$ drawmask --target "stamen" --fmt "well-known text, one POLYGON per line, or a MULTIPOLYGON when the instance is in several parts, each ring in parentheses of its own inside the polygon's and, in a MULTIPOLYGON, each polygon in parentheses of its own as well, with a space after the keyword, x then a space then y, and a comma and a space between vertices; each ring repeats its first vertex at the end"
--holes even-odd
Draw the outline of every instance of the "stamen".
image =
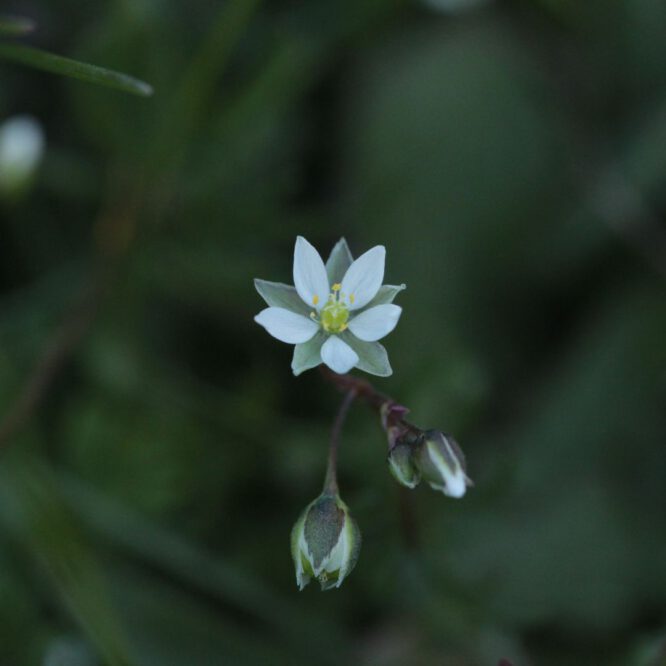
POLYGON ((354 294, 350 294, 349 296, 349 300, 351 304, 353 304, 355 300, 355 298, 354 294))
POLYGON ((336 283, 332 285, 332 291, 336 292, 340 290, 341 289, 341 285, 340 283, 336 283))
POLYGON ((313 305, 315 305, 316 306, 319 302, 319 296, 315 294, 313 297, 312 302, 313 300, 313 305))

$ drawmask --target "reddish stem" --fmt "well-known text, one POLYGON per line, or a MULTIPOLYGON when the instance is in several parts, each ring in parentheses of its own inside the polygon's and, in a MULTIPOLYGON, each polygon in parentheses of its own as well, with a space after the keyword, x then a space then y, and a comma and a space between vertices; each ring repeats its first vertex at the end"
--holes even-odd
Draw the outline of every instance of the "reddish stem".
POLYGON ((338 493, 337 474, 337 456, 341 431, 345 420, 352 403, 356 396, 356 392, 353 388, 349 388, 341 404, 332 427, 331 434, 328 462, 324 484, 324 492, 334 495, 338 493))
POLYGON ((385 430, 397 426, 416 435, 420 435, 422 431, 403 417, 409 411, 391 397, 377 390, 369 381, 347 374, 337 374, 322 365, 321 373, 325 380, 337 387, 342 392, 353 391, 356 397, 364 401, 381 416, 383 420, 382 424, 385 430))

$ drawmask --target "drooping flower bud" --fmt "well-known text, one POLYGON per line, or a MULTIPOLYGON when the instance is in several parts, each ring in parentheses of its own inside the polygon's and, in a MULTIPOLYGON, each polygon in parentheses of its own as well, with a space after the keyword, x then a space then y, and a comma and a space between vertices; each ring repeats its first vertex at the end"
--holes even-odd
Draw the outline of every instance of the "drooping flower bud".
POLYGON ((389 442, 389 450, 388 457, 389 469, 396 480, 402 485, 412 489, 421 481, 421 474, 416 465, 416 459, 421 443, 420 439, 416 438, 409 433, 405 432, 400 427, 390 427, 387 431, 389 442))
POLYGON ((314 578, 318 578, 322 591, 340 586, 357 562, 361 545, 361 533, 355 520, 351 517, 347 505, 336 495, 324 493, 312 502, 301 515, 291 531, 291 549, 296 571, 297 583, 301 591, 314 578))
POLYGON ((458 444, 452 437, 437 430, 431 430, 424 433, 423 443, 416 458, 417 466, 423 477, 433 489, 442 491, 445 495, 456 498, 461 498, 472 483, 466 474, 465 458, 458 444))

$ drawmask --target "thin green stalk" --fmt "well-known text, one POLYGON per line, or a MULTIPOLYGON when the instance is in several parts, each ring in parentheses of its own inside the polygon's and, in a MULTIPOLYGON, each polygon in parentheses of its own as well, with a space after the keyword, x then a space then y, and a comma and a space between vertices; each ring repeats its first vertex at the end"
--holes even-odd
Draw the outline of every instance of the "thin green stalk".
POLYGON ((338 494, 337 471, 337 458, 341 431, 345 420, 352 403, 356 396, 356 390, 352 387, 345 395, 338 411, 332 427, 327 467, 324 485, 324 492, 333 495, 338 494))
POLYGON ((66 76, 90 83, 98 84, 140 96, 147 97, 153 94, 153 88, 147 83, 125 74, 87 63, 82 62, 30 47, 7 43, 0 43, 0 58, 9 60, 47 72, 66 76))

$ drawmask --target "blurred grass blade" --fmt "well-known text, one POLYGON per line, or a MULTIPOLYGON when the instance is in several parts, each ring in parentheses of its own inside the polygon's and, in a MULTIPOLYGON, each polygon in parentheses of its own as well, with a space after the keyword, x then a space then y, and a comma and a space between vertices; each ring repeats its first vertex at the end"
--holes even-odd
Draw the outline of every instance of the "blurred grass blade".
MULTIPOLYGON (((226 664, 245 666, 266 664, 272 666, 297 666, 310 664, 313 647, 307 653, 285 646, 284 636, 279 632, 267 632, 263 624, 249 626, 200 595, 193 594, 191 590, 178 586, 148 568, 117 562, 108 570, 117 605, 121 610, 138 662, 142 666, 218 666, 226 664)), ((319 660, 321 664, 326 664, 326 660, 319 660)))
POLYGON ((76 619, 108 666, 128 666, 134 662, 129 655, 126 638, 115 608, 110 601, 106 581, 95 556, 72 514, 62 500, 47 469, 38 464, 13 460, 19 464, 4 465, 0 471, 0 523, 18 542, 22 543, 28 554, 40 563, 57 590, 64 604, 76 619))
POLYGON ((243 36, 250 21, 260 4, 260 0, 233 0, 223 4, 202 42, 190 61, 177 88, 171 105, 156 140, 154 163, 162 168, 164 159, 169 159, 177 163, 181 156, 180 154, 198 123, 216 89, 217 83, 225 71, 234 50, 243 36))
POLYGON ((168 529, 155 524, 129 508, 98 492, 92 487, 61 471, 57 471, 60 491, 72 510, 89 529, 171 576, 210 597, 214 597, 226 603, 230 602, 250 615, 263 621, 298 646, 299 650, 313 651, 317 645, 328 656, 321 656, 321 664, 339 663, 337 646, 344 643, 338 626, 326 622, 324 618, 311 616, 299 605, 276 594, 263 583, 234 565, 207 553, 168 529), (309 626, 304 636, 302 626, 309 626))
POLYGON ((0 43, 0 58, 12 61, 41 70, 112 88, 140 96, 147 97, 153 94, 153 89, 149 84, 122 73, 32 48, 13 44, 0 43))
POLYGON ((32 32, 35 28, 35 23, 30 19, 23 17, 19 17, 0 15, 0 35, 5 36, 21 36, 32 32))
POLYGON ((225 70, 234 49, 244 34, 247 26, 259 5, 261 0, 234 0, 221 8, 208 33, 190 63, 182 84, 181 95, 184 99, 188 98, 187 90, 193 87, 196 93, 195 101, 201 104, 205 101, 221 75, 225 70))

